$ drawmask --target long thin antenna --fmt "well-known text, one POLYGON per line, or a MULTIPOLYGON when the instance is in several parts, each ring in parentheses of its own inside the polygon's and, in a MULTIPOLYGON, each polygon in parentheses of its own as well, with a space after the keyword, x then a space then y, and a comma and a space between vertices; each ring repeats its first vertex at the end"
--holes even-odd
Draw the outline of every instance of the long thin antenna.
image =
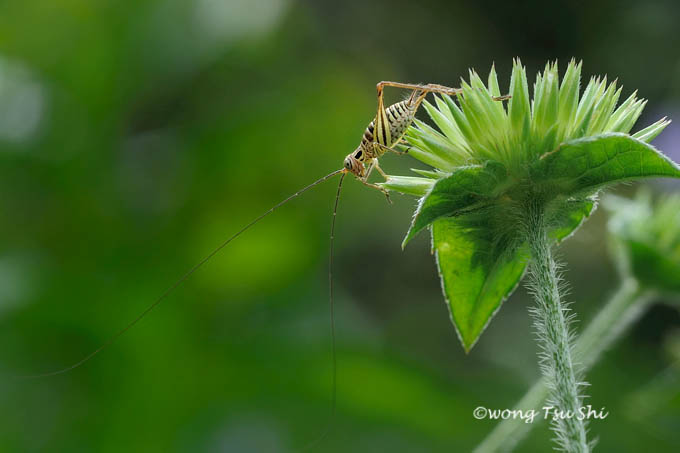
POLYGON ((332 396, 330 416, 326 427, 320 436, 315 440, 305 446, 301 451, 305 451, 310 449, 324 439, 330 432, 333 425, 336 410, 337 382, 337 364, 336 345, 335 328, 334 305, 333 276, 334 240, 334 235, 337 212, 343 182, 346 172, 343 172, 339 181, 334 204, 331 225, 329 245, 329 259, 328 272, 329 294, 330 329, 331 339, 332 377, 332 396))
POLYGON ((50 372, 40 374, 20 376, 20 378, 29 379, 47 377, 62 374, 72 370, 87 362, 104 349, 108 347, 140 321, 154 309, 171 293, 195 272, 231 242, 254 225, 277 209, 308 190, 340 173, 345 173, 345 169, 340 169, 329 174, 321 178, 296 192, 292 195, 277 204, 253 220, 223 242, 202 260, 190 269, 166 290, 150 305, 139 315, 133 320, 111 337, 106 342, 77 362, 65 368, 50 372))

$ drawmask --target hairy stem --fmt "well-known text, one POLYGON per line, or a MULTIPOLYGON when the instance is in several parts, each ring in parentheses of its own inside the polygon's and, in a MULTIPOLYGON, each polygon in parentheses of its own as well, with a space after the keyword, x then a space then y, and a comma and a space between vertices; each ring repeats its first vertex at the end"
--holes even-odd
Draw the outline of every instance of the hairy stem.
MULTIPOLYGON (((606 350, 636 321, 643 315, 653 297, 653 292, 643 290, 635 279, 631 277, 624 277, 620 287, 596 316, 588 325, 578 339, 575 346, 576 358, 581 364, 583 371, 589 370, 599 359, 602 353, 606 350)), ((474 451, 474 453, 486 453, 509 452, 522 440, 542 418, 538 418, 532 423, 526 423, 520 418, 510 418, 500 421, 491 432, 474 451)), ((515 409, 527 411, 532 409, 539 411, 548 395, 548 388, 544 378, 535 383, 519 402, 515 405, 515 409)))
POLYGON ((589 451, 586 435, 585 421, 578 417, 582 402, 572 355, 571 335, 569 329, 569 317, 561 301, 557 265, 554 260, 543 207, 537 203, 531 203, 527 209, 526 232, 531 252, 530 273, 530 285, 537 305, 532 311, 538 339, 542 350, 540 354, 540 365, 549 389, 550 401, 555 410, 562 414, 551 423, 555 439, 561 450, 571 453, 583 453, 589 451))

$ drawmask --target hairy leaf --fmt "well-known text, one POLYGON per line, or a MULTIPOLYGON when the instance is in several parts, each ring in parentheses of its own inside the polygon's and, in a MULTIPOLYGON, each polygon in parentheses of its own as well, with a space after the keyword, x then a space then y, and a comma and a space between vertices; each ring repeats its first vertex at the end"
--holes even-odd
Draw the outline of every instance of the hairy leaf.
POLYGON ((506 178, 506 170, 502 165, 494 162, 489 162, 483 166, 462 167, 456 170, 449 176, 438 180, 431 189, 420 201, 411 226, 402 244, 403 247, 420 231, 441 217, 458 215, 471 208, 480 206, 489 201, 498 193, 499 189, 506 178))
POLYGON ((510 295, 522 277, 526 264, 523 248, 514 246, 513 241, 497 242, 497 232, 480 215, 473 221, 467 218, 442 218, 434 222, 432 228, 432 240, 443 291, 451 318, 466 353, 472 348, 487 325, 504 300, 510 295))
POLYGON ((596 200, 592 197, 580 198, 558 199, 549 205, 547 216, 551 221, 550 235, 555 241, 559 242, 565 239, 575 232, 585 220, 594 210, 596 206, 596 200))
POLYGON ((574 195, 593 192, 605 185, 638 178, 659 176, 680 177, 680 168, 674 163, 650 145, 642 141, 621 133, 610 133, 597 136, 573 140, 560 145, 557 149, 544 155, 532 166, 531 175, 533 183, 545 185, 553 194, 574 195))

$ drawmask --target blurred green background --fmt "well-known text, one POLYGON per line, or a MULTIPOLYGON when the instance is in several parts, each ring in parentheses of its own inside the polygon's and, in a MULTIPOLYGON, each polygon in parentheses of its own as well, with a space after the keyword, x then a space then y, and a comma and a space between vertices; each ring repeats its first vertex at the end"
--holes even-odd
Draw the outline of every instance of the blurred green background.
MULTIPOLYGON (((298 450, 324 431, 331 405, 331 371, 327 292, 328 235, 335 183, 329 182, 283 208, 233 243, 183 285, 146 319, 90 362, 64 375, 29 381, 12 379, 11 375, 51 371, 71 364, 98 347, 227 236, 289 194, 341 165, 376 111, 375 84, 379 79, 456 85, 470 66, 485 74, 494 60, 501 79, 508 83, 512 57, 521 56, 532 78, 548 59, 584 59, 584 75, 608 74, 650 101, 640 124, 680 113, 680 4, 674 0, 577 2, 427 1, 162 0, 128 1, 52 0, 0 1, 0 451, 111 452, 285 452, 298 450)), ((507 301, 472 352, 465 356, 448 317, 425 234, 402 252, 400 247, 415 201, 396 194, 390 207, 382 195, 347 178, 338 216, 336 251, 338 403, 332 431, 313 451, 342 452, 419 452, 470 451, 494 425, 472 417, 474 407, 509 408, 539 375, 525 292, 521 289, 507 301)), ((606 407, 612 415, 590 426, 602 452, 679 451, 678 410, 637 414, 631 399, 673 365, 665 344, 677 344, 678 311, 657 304, 589 375, 591 404, 606 407)), ((599 210, 580 232, 561 247, 574 308, 585 323, 617 284, 615 269, 605 253, 605 214, 599 210)), ((680 161, 680 125, 673 123, 654 143, 680 161)), ((549 451, 549 432, 543 423, 519 449, 528 452, 549 451)), ((390 155, 381 162, 390 173, 405 174, 415 161, 390 155)), ((678 186, 664 182, 657 190, 678 190, 678 186)), ((404 93, 388 92, 388 101, 398 100, 404 93)))

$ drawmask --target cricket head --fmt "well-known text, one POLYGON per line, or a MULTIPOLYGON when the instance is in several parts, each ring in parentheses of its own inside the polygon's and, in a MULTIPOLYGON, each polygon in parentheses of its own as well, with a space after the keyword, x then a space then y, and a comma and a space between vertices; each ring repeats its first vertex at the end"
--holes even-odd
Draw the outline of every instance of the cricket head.
POLYGON ((362 151, 358 150, 351 153, 347 155, 344 161, 344 168, 348 171, 352 173, 356 176, 359 177, 363 176, 364 166, 357 156, 358 153, 362 151))

